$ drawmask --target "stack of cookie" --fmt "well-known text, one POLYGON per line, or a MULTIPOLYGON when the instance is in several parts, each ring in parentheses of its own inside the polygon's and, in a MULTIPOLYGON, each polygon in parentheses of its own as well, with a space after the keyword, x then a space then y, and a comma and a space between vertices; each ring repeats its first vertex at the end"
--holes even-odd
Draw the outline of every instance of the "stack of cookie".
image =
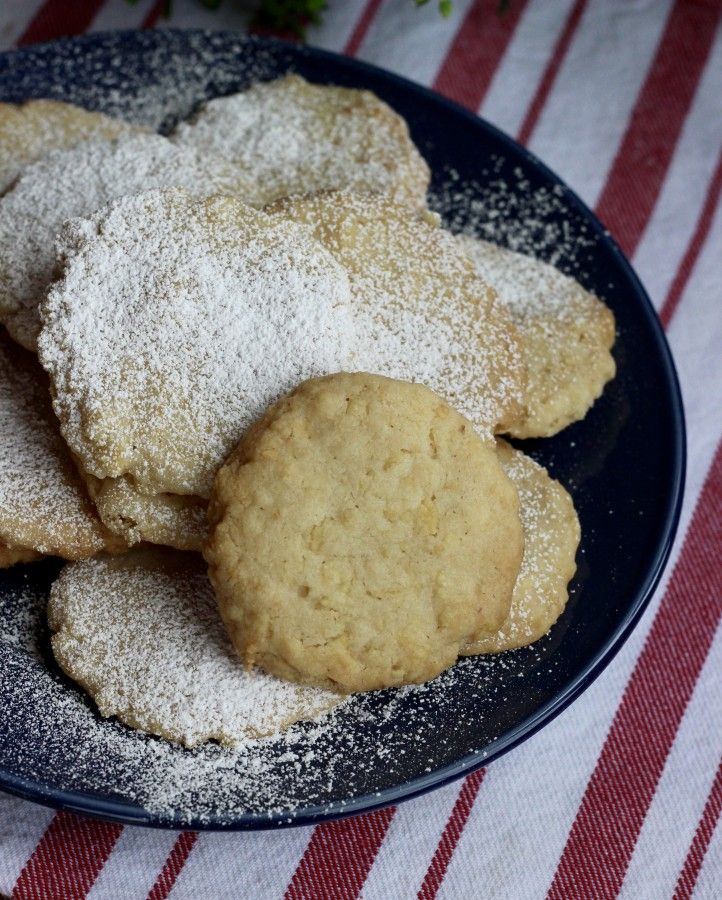
POLYGON ((211 738, 231 745, 331 708, 343 694, 429 680, 463 655, 497 652, 528 644, 547 632, 565 606, 580 530, 570 496, 541 466, 496 436, 544 437, 583 417, 613 373, 614 320, 602 302, 547 264, 468 236, 453 236, 425 206, 429 172, 402 119, 371 93, 313 85, 293 75, 209 103, 167 138, 64 104, 41 101, 1 108, 0 173, 0 317, 10 336, 0 342, 0 400, 6 425, 0 449, 0 561, 7 565, 53 554, 71 560, 52 589, 49 610, 54 652, 62 668, 94 697, 102 714, 190 746, 211 738))

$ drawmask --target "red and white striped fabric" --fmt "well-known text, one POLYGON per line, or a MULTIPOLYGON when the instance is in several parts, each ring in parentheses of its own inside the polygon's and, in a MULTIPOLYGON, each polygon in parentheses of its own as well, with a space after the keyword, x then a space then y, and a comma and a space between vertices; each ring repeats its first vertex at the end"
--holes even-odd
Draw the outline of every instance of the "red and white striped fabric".
MULTIPOLYGON (((501 16, 498 0, 455 0, 452 17, 441 20, 433 2, 417 10, 411 0, 331 0, 323 22, 307 35, 312 44, 353 54, 438 89, 517 136, 573 186, 599 214, 632 259, 664 322, 682 380, 689 436, 688 486, 678 539, 664 580, 643 620, 614 662, 580 700, 539 734, 487 769, 420 799, 355 819, 285 832, 232 835, 159 833, 98 823, 0 795, 0 894, 23 898, 274 898, 346 900, 353 898, 570 898, 719 898, 722 894, 722 567, 718 561, 722 525, 722 106, 722 1, 712 0, 511 0, 501 16)), ((0 46, 22 45, 82 31, 153 26, 245 28, 248 14, 230 0, 213 13, 194 0, 174 0, 169 20, 162 17, 163 0, 3 0, 0 10, 0 46)))

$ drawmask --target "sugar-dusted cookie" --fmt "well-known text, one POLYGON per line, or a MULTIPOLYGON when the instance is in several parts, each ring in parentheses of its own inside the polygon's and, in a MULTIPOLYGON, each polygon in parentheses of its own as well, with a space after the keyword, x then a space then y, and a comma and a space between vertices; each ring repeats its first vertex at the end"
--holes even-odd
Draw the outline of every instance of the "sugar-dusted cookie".
POLYGON ((17 564, 35 561, 42 558, 42 554, 35 551, 21 548, 13 548, 0 544, 0 569, 7 568, 17 564))
POLYGON ((358 327, 374 353, 358 352, 355 368, 427 384, 476 425, 483 437, 508 428, 524 413, 522 399, 525 389, 525 374, 515 330, 504 310, 499 308, 492 290, 476 274, 467 254, 454 237, 441 229, 431 214, 416 214, 384 198, 333 192, 281 201, 269 207, 269 213, 310 225, 316 237, 329 249, 349 273, 358 327))
POLYGON ((196 201, 183 189, 167 189, 118 200, 88 219, 68 223, 63 233, 64 271, 41 306, 44 325, 39 342, 40 360, 50 374, 63 435, 85 471, 99 480, 123 478, 143 495, 170 493, 208 497, 215 471, 248 425, 278 397, 307 376, 345 368, 354 339, 347 276, 336 260, 301 227, 274 219, 226 196, 196 201))
MULTIPOLYGON (((158 134, 135 134, 108 141, 87 142, 70 149, 54 151, 26 168, 12 188, 0 201, 0 317, 13 337, 28 349, 35 349, 40 323, 37 307, 46 292, 56 265, 55 242, 64 220, 91 214, 109 201, 149 189, 167 186, 183 187, 199 199, 215 193, 237 193, 243 189, 236 171, 223 162, 198 154, 194 149, 179 147, 158 134)), ((139 225, 138 240, 143 232, 139 225)))
POLYGON ((498 454, 504 470, 518 491, 525 542, 521 568, 514 588, 509 616, 498 632, 466 646, 462 652, 466 655, 501 652, 530 644, 546 634, 562 613, 568 600, 568 584, 576 570, 575 557, 580 538, 580 526, 571 497, 561 484, 551 478, 545 469, 520 451, 499 439, 498 454))
POLYGON ((105 547, 104 531, 61 437, 51 405, 47 377, 30 354, 15 345, 3 333, 0 337, 0 420, 3 426, 0 441, 0 542, 13 551, 28 550, 75 559, 92 555, 105 547))
POLYGON ((497 292, 500 300, 509 311, 520 332, 528 374, 527 415, 508 427, 509 433, 520 438, 550 436, 583 417, 615 373, 615 363, 610 351, 615 339, 615 324, 613 314, 599 299, 587 291, 576 281, 548 264, 530 257, 463 234, 459 240, 469 253, 479 273, 497 292))
POLYGON ((180 123, 173 136, 173 140, 235 162, 239 169, 255 187, 255 192, 247 196, 247 201, 259 207, 284 196, 341 188, 382 193, 399 202, 423 206, 430 177, 429 168, 412 141, 405 120, 371 92, 310 83, 295 74, 274 81, 256 84, 246 91, 210 101, 197 112, 190 122, 180 123))
POLYGON ((143 130, 138 126, 70 104, 53 100, 41 99, 28 101, 20 105, 0 102, 0 195, 9 188, 25 166, 39 159, 52 150, 72 147, 89 140, 108 139, 143 130))
POLYGON ((496 631, 507 616, 522 553, 523 540, 516 490, 503 472, 493 447, 479 439, 470 423, 425 386, 362 373, 343 373, 307 381, 273 407, 246 435, 218 473, 209 509, 211 535, 204 551, 222 615, 241 657, 283 678, 349 691, 360 691, 428 680, 455 662, 462 646, 484 633, 496 631))
POLYGON ((285 683, 259 671, 248 671, 235 653, 221 621, 201 556, 154 548, 138 548, 119 558, 101 557, 67 566, 53 585, 48 608, 53 652, 62 669, 91 695, 103 717, 115 716, 127 725, 191 747, 211 739, 232 746, 249 739, 276 733, 297 720, 315 717, 339 703, 340 697, 327 691, 285 683))

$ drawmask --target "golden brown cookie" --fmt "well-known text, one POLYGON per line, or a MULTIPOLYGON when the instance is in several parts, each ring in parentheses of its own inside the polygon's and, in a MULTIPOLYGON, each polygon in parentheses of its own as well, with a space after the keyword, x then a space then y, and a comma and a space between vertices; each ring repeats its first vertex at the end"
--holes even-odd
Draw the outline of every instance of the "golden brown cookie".
POLYGON ((0 317, 13 338, 30 350, 35 350, 40 324, 38 306, 47 291, 56 267, 56 238, 65 220, 91 214, 111 200, 150 189, 169 186, 184 187, 197 199, 216 193, 236 194, 243 190, 234 168, 190 148, 178 147, 159 134, 129 134, 116 139, 86 142, 70 149, 55 150, 26 168, 9 191, 0 200, 0 317))
POLYGON ((115 716, 127 725, 191 747, 210 739, 232 746, 249 739, 275 733, 299 719, 316 717, 340 702, 339 696, 328 692, 282 682, 259 671, 248 671, 235 653, 221 621, 201 556, 145 547, 135 549, 123 557, 101 557, 67 566, 52 586, 48 610, 53 652, 62 669, 91 695, 103 717, 115 716))
POLYGON ((551 478, 545 469, 520 451, 499 439, 498 452, 502 467, 519 492, 520 513, 524 531, 524 554, 512 597, 511 608, 507 619, 499 631, 466 646, 463 651, 464 655, 501 652, 530 644, 546 634, 562 613, 568 600, 568 584, 576 570, 575 557, 580 538, 580 526, 571 497, 561 484, 551 478))
POLYGON ((15 345, 3 333, 0 337, 0 408, 3 430, 0 442, 0 543, 13 549, 22 549, 74 559, 90 556, 105 547, 105 533, 64 444, 51 406, 47 378, 32 356, 15 345))
POLYGON ((4 545, 0 544, 0 569, 7 568, 20 563, 25 563, 35 561, 42 558, 42 554, 35 551, 21 548, 11 548, 4 545))
POLYGON ((246 435, 218 473, 209 509, 210 537, 204 552, 222 613, 235 647, 245 660, 283 678, 354 692, 428 680, 455 662, 461 648, 481 634, 496 631, 507 616, 524 545, 516 491, 498 463, 495 449, 479 439, 471 424, 425 386, 362 373, 338 374, 308 381, 276 404, 246 435))
POLYGON ((613 314, 599 299, 587 291, 576 281, 548 264, 530 257, 463 234, 458 239, 473 260, 479 274, 497 291, 500 301, 509 311, 519 331, 528 372, 527 415, 507 428, 509 433, 520 438, 551 436, 573 422, 582 419, 615 373, 615 363, 610 351, 615 339, 615 324, 613 314))
POLYGON ((247 202, 260 207, 284 196, 341 188, 381 193, 399 202, 423 206, 430 178, 429 168, 412 141, 405 120, 371 92, 327 85, 312 84, 297 75, 289 75, 274 81, 256 84, 244 92, 212 100, 200 109, 191 120, 180 124, 172 137, 178 142, 234 162, 254 189, 245 198, 247 202))
POLYGON ((90 140, 115 138, 120 135, 144 130, 138 126, 95 112, 89 111, 71 104, 53 100, 29 100, 21 105, 0 102, 0 195, 9 188, 25 166, 39 159, 51 150, 73 147, 90 140))
POLYGON ((355 359, 355 368, 428 385, 474 423, 483 437, 508 428, 524 414, 525 373, 516 332, 505 311, 496 302, 494 292, 477 276, 466 252, 451 235, 439 228, 436 219, 428 213, 416 215, 382 197, 334 192, 282 201, 269 207, 269 212, 307 225, 349 273, 358 329, 365 337, 355 359))
POLYGON ((207 501, 199 497, 166 493, 142 494, 130 479, 124 477, 113 479, 98 480, 86 474, 86 483, 99 515, 105 526, 127 544, 132 545, 142 541, 169 546, 179 550, 200 551, 207 536, 207 501))
POLYGON ((89 219, 72 222, 64 230, 65 269, 42 305, 43 324, 38 355, 52 379, 56 409, 65 439, 85 471, 97 479, 124 479, 142 495, 177 494, 208 498, 215 471, 247 427, 274 400, 310 374, 340 369, 349 358, 353 332, 346 274, 330 254, 298 225, 273 219, 227 196, 198 201, 181 189, 167 189, 118 200, 89 219))

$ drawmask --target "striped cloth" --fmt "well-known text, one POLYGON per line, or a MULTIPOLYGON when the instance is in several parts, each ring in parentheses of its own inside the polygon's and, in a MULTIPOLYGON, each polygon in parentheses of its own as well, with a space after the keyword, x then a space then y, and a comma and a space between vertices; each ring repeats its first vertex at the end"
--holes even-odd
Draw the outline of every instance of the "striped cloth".
MULTIPOLYGON (((312 44, 361 57, 437 89, 513 134, 550 165, 593 207, 631 257, 662 318, 679 368, 689 429, 688 487, 676 546, 664 580, 644 618, 616 659, 580 700, 537 735, 489 768, 410 803, 346 821, 278 833, 210 834, 155 832, 101 823, 47 810, 9 797, 0 797, 0 892, 16 898, 266 898, 366 900, 453 898, 718 898, 722 896, 722 628, 722 567, 718 561, 722 512, 722 209, 722 4, 716 0, 510 0, 502 16, 496 0, 455 0, 452 18, 441 20, 432 3, 418 11, 411 0, 331 0, 324 21, 307 35, 312 44)), ((161 18, 163 3, 151 0, 3 0, 0 10, 0 45, 23 45, 67 34, 121 27, 247 27, 247 13, 231 0, 214 13, 192 0, 174 0, 170 19, 161 18)))

